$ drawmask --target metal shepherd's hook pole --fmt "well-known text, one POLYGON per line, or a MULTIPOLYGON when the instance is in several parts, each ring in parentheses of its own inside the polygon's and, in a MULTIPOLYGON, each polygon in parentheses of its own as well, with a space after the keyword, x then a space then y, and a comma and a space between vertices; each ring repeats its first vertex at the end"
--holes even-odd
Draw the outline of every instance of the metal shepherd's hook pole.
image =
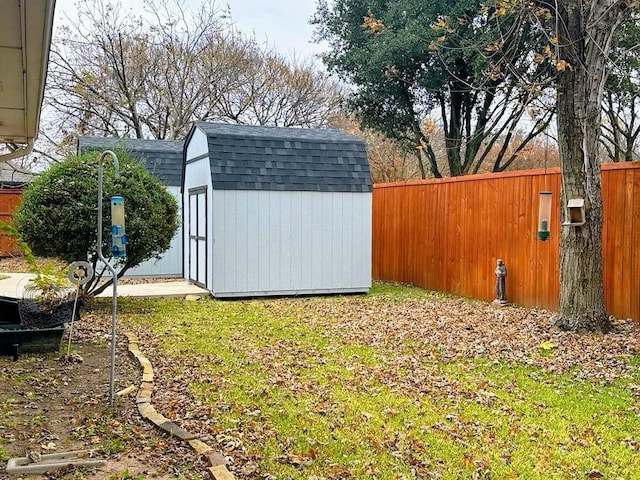
POLYGON ((106 266, 112 275, 113 283, 112 308, 111 343, 110 385, 109 396, 110 406, 113 406, 115 394, 115 362, 116 340, 116 322, 117 300, 117 275, 115 270, 103 255, 102 248, 102 206, 103 184, 103 160, 110 155, 113 161, 115 170, 114 177, 116 180, 119 176, 119 163, 116 154, 110 150, 106 150, 100 155, 98 166, 98 220, 97 243, 97 251, 98 257, 106 266))

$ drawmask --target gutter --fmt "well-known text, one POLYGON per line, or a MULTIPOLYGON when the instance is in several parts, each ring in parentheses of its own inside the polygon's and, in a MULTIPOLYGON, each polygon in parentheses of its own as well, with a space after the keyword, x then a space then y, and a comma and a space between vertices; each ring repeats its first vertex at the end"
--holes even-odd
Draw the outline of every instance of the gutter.
POLYGON ((9 161, 13 159, 25 156, 29 154, 33 151, 34 145, 34 138, 28 138, 28 144, 11 152, 4 154, 0 155, 0 162, 4 162, 9 161))
MULTIPOLYGON (((19 5, 20 11, 21 44, 22 60, 22 79, 24 108, 23 113, 23 129, 28 136, 29 128, 28 116, 29 112, 28 80, 27 73, 27 43, 26 6, 23 4, 19 5)), ((34 129, 34 137, 37 136, 38 126, 38 119, 36 115, 36 125, 34 129)))
MULTIPOLYGON (((45 14, 45 23, 43 31, 43 43, 41 74, 41 82, 38 93, 39 97, 39 103, 37 109, 37 113, 35 121, 34 137, 37 137, 39 129, 40 116, 42 105, 44 98, 44 93, 48 71, 48 67, 52 38, 56 0, 47 0, 47 10, 45 14)), ((34 143, 31 139, 29 143, 34 143)))

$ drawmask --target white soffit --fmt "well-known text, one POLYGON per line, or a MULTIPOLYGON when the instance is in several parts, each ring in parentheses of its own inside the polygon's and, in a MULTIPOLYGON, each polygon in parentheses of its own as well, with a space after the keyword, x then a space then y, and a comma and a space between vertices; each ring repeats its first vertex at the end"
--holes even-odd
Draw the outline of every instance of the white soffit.
POLYGON ((0 143, 29 144, 37 137, 51 38, 55 0, 0 0, 0 143))

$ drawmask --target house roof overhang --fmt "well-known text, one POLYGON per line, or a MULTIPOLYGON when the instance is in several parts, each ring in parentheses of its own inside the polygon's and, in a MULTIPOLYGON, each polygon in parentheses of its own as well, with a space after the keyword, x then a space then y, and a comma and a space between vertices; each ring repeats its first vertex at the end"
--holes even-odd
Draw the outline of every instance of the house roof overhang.
POLYGON ((9 144, 13 152, 0 156, 0 161, 5 161, 29 153, 37 136, 47 70, 47 66, 52 34, 55 0, 4 0, 0 9, 0 90, 0 144, 9 144))

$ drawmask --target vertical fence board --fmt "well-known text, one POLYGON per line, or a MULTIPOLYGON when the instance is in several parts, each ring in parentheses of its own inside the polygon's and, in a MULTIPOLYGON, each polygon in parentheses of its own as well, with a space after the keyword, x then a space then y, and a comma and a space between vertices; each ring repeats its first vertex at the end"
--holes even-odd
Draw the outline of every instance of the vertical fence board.
POLYGON ((617 305, 622 308, 622 293, 624 265, 624 224, 626 220, 625 197, 625 193, 626 189, 624 185, 625 173, 622 169, 610 172, 610 178, 609 176, 610 190, 614 194, 608 205, 609 211, 608 210, 609 220, 607 223, 614 231, 614 251, 609 254, 613 254, 612 270, 613 276, 613 280, 607 292, 610 299, 610 305, 617 305), (614 184, 616 188, 611 188, 614 184))
POLYGON ((560 250, 559 246, 561 214, 562 207, 560 199, 561 183, 561 178, 559 174, 550 180, 555 184, 551 192, 556 192, 554 196, 554 207, 557 214, 556 216, 557 220, 553 225, 552 229, 555 231, 556 242, 544 242, 548 244, 546 262, 548 275, 546 284, 541 291, 541 297, 545 299, 546 308, 551 309, 556 309, 558 305, 559 294, 560 290, 559 275, 559 260, 560 250), (552 289, 547 290, 551 285, 552 289))
MULTIPOLYGON (((13 223, 13 214, 20 203, 20 199, 22 198, 22 190, 16 189, 0 189, 0 220, 6 223, 13 223)), ((0 257, 4 257, 21 254, 20 250, 12 239, 0 231, 0 257)))
POLYGON ((625 178, 624 177, 625 195, 625 220, 623 228, 623 257, 622 261, 623 269, 621 292, 620 307, 624 307, 625 312, 631 312, 631 293, 633 290, 633 281, 631 269, 632 264, 633 250, 637 244, 633 244, 633 222, 634 218, 633 211, 634 183, 634 172, 631 170, 624 170, 625 178))
MULTIPOLYGON (((16 189, 0 189, 0 221, 7 223, 12 223, 13 215, 21 200, 22 190, 16 189)), ((13 240, 9 237, 1 232, 0 233, 0 257, 18 255, 21 253, 13 240)))
MULTIPOLYGON (((560 191, 561 182, 559 169, 548 169, 469 176, 465 177, 374 185, 373 222, 374 227, 373 272, 375 278, 416 284, 425 288, 488 300, 493 298, 495 259, 503 257, 508 269, 507 294, 510 301, 528 306, 557 309, 559 290, 559 234, 561 218, 560 191), (536 239, 539 191, 552 191, 553 201, 549 240, 543 242, 536 239)), ((612 315, 640 320, 640 166, 640 162, 602 166, 604 219, 603 234, 603 271, 607 309, 612 315)))
POLYGON ((640 169, 633 170, 632 223, 631 246, 632 251, 631 258, 631 268, 630 273, 631 281, 631 285, 629 293, 630 299, 630 310, 626 316, 636 318, 640 309, 640 214, 640 169))
MULTIPOLYGON (((611 221, 603 222, 602 241, 603 263, 603 277, 604 285, 612 285, 615 281, 615 274, 614 270, 615 264, 615 222, 617 222, 616 214, 616 210, 609 207, 615 204, 615 188, 611 188, 611 184, 614 179, 615 170, 612 175, 602 175, 602 190, 603 208, 611 221)), ((608 289, 605 293, 605 304, 609 310, 612 302, 612 290, 608 289)))

